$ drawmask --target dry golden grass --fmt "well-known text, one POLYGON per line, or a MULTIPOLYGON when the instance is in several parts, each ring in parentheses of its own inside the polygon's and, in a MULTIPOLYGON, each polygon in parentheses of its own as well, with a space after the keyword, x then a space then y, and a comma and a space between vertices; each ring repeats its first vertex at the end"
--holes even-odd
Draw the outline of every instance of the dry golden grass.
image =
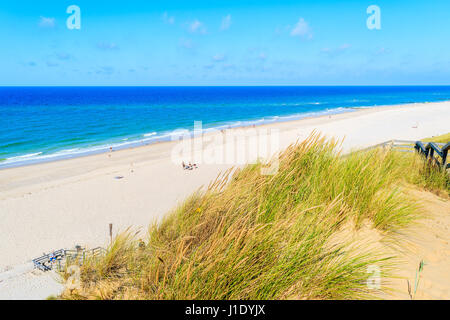
POLYGON ((250 165, 228 177, 228 172, 209 186, 208 190, 194 194, 166 217, 161 223, 151 225, 145 243, 128 231, 118 236, 103 258, 86 260, 81 269, 82 288, 74 290, 66 290, 60 298, 67 299, 360 299, 372 297, 376 292, 369 290, 366 282, 370 274, 366 272, 369 265, 377 265, 385 278, 394 266, 388 256, 353 243, 331 243, 331 238, 346 224, 350 223, 359 228, 365 221, 384 234, 395 231, 411 223, 419 214, 415 201, 403 192, 402 185, 407 182, 414 183, 426 188, 448 192, 448 176, 434 168, 428 168, 418 156, 376 150, 340 157, 334 141, 327 141, 318 135, 313 135, 306 140, 291 146, 279 156, 279 171, 274 175, 261 175, 262 164, 250 165))
POLYGON ((446 134, 429 138, 424 139, 423 141, 428 142, 445 143, 446 143, 450 142, 450 133, 448 133, 446 134))

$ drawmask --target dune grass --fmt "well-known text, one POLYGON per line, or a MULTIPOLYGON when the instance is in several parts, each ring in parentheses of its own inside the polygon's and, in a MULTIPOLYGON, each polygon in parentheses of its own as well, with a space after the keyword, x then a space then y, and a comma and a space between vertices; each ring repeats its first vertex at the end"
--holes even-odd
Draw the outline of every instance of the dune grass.
POLYGON ((432 192, 444 198, 450 198, 450 176, 448 171, 439 167, 436 163, 426 162, 420 155, 414 154, 414 156, 411 155, 399 157, 398 164, 403 166, 407 169, 413 168, 413 170, 407 171, 406 170, 404 180, 419 187, 424 190, 432 192))
POLYGON ((450 142, 450 133, 448 133, 446 134, 429 138, 423 139, 424 142, 431 142, 442 143, 446 143, 450 142))
POLYGON ((367 281, 371 274, 367 272, 369 266, 377 265, 385 279, 393 267, 392 261, 381 253, 346 241, 330 241, 349 224, 357 229, 368 223, 381 233, 388 233, 405 227, 420 215, 416 203, 404 193, 402 186, 406 183, 412 183, 435 190, 449 190, 441 171, 430 178, 425 178, 423 170, 440 171, 436 168, 427 169, 419 156, 402 154, 379 149, 340 157, 336 142, 327 140, 315 134, 306 140, 291 146, 279 156, 279 171, 274 175, 261 175, 262 164, 249 165, 233 173, 228 172, 213 182, 206 191, 195 193, 180 206, 166 216, 162 222, 151 226, 144 242, 129 230, 117 236, 104 258, 87 260, 81 268, 81 288, 64 292, 60 298, 67 299, 360 299, 372 297, 377 292, 368 288, 367 281))
MULTIPOLYGON (((439 170, 435 166, 428 163, 424 163, 421 158, 415 157, 410 157, 405 160, 411 162, 405 164, 410 166, 412 161, 412 165, 419 169, 414 171, 408 176, 410 181, 411 182, 425 189, 433 192, 441 196, 450 197, 450 177, 448 173, 444 170, 439 170)), ((450 142, 450 133, 445 134, 428 138, 422 140, 423 142, 427 142, 446 143, 450 142)))

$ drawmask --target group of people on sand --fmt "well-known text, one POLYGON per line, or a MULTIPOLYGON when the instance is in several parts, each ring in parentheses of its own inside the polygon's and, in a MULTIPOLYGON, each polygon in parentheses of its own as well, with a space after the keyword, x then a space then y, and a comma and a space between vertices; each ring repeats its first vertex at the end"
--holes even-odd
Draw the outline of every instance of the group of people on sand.
POLYGON ((198 168, 197 164, 193 163, 195 164, 191 164, 191 162, 187 163, 189 164, 187 166, 183 160, 182 164, 183 170, 191 170, 196 169, 198 168))

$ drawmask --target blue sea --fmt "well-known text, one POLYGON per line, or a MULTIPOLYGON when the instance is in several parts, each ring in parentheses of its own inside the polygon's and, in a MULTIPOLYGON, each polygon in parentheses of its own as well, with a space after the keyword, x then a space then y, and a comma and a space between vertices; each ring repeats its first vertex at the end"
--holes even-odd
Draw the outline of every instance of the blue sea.
POLYGON ((89 154, 108 151, 110 147, 117 149, 146 144, 169 139, 172 131, 176 129, 193 129, 194 121, 202 121, 203 129, 232 127, 299 119, 307 117, 355 111, 358 107, 374 107, 384 105, 450 100, 450 86, 379 86, 331 87, 321 86, 319 87, 0 87, 0 168, 73 157, 89 154))

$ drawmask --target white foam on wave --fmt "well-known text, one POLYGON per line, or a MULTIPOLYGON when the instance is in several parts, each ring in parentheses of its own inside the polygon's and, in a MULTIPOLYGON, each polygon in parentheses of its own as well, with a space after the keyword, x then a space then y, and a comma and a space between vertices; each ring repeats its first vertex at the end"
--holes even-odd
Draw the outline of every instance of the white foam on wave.
MULTIPOLYGON (((43 154, 43 152, 38 152, 12 157, 0 162, 0 167, 12 166, 70 158, 85 155, 106 152, 112 148, 115 150, 126 149, 126 148, 148 144, 159 141, 168 141, 180 135, 174 134, 175 130, 161 133, 153 132, 145 133, 139 138, 134 139, 126 138, 121 139, 121 142, 106 142, 100 145, 67 149, 60 150, 49 154, 43 154)), ((316 117, 326 115, 338 114, 345 112, 351 112, 359 107, 340 107, 332 109, 327 109, 320 111, 316 111, 283 116, 275 116, 265 117, 258 119, 245 121, 241 120, 222 124, 212 127, 202 129, 201 132, 188 131, 188 135, 193 136, 200 134, 223 129, 265 124, 303 119, 309 117, 316 117)))
POLYGON ((38 152, 36 153, 32 153, 19 156, 11 157, 6 159, 5 162, 8 161, 22 160, 23 159, 35 157, 41 154, 42 154, 42 152, 38 152))

